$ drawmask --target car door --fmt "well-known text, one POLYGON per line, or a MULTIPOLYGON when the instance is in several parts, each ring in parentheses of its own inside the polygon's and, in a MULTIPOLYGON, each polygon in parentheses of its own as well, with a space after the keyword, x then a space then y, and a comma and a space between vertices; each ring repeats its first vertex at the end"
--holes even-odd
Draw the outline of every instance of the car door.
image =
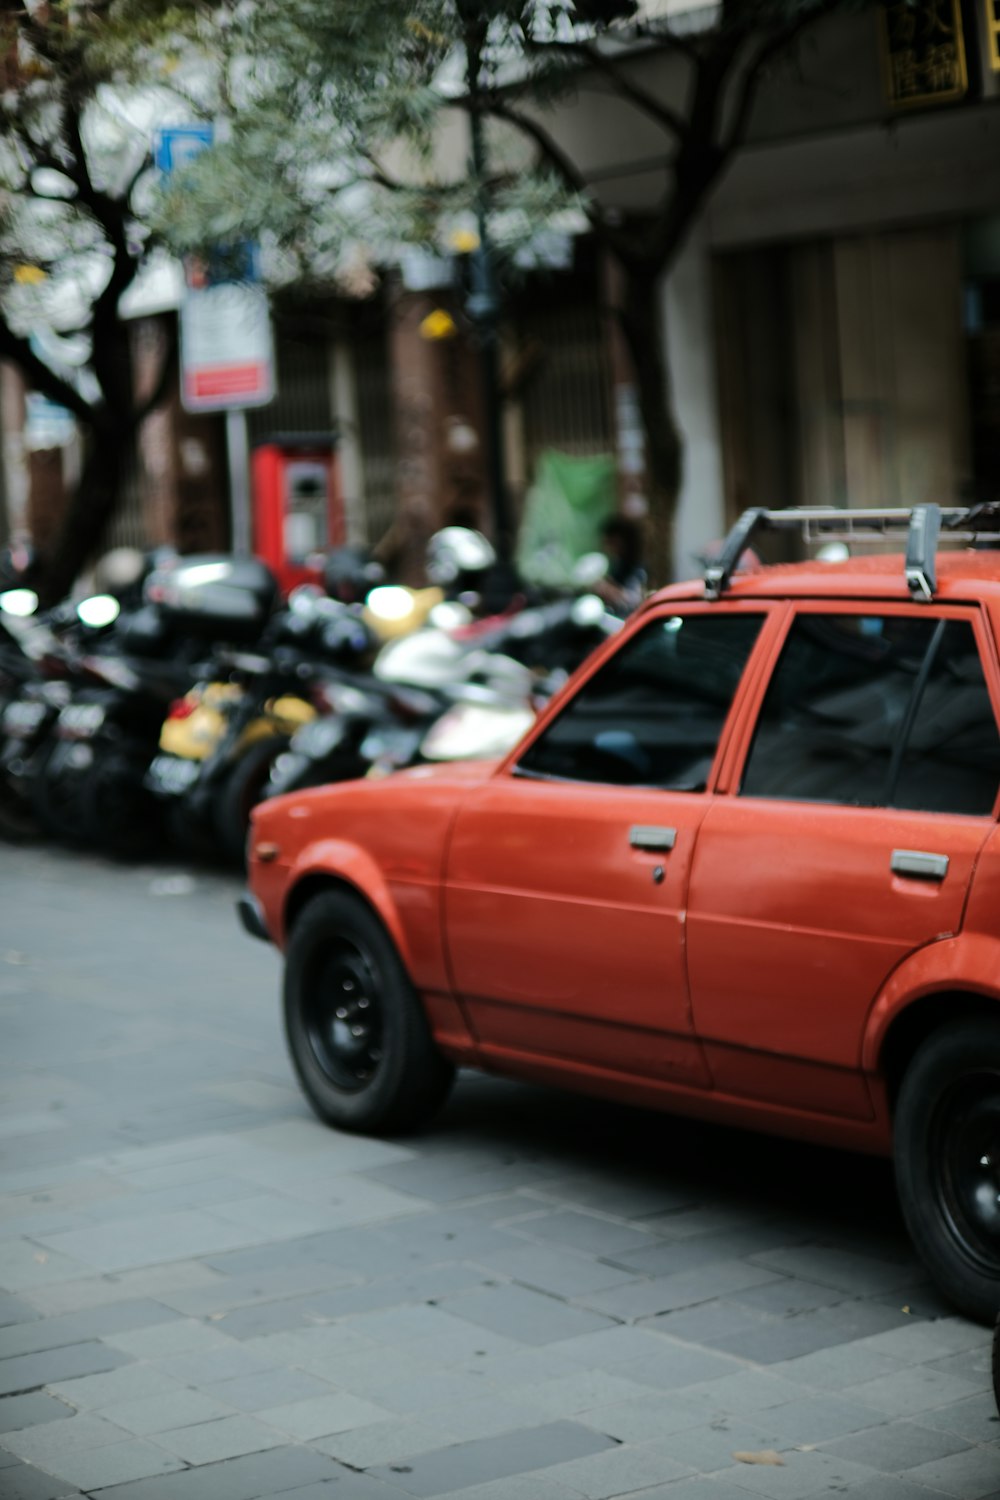
POLYGON ((871 1118, 871 1100, 860 1071, 861 1040, 870 1005, 891 971, 913 950, 960 929, 969 883, 978 852, 994 825, 993 813, 1000 776, 1000 739, 989 685, 994 673, 986 631, 975 609, 809 605, 790 612, 788 630, 774 674, 761 697, 759 717, 731 795, 717 796, 706 813, 693 864, 688 917, 689 969, 694 1017, 716 1090, 843 1118, 871 1118))
POLYGON ((606 660, 518 758, 467 799, 458 814, 447 857, 444 908, 452 978, 485 1056, 538 1056, 702 1088, 709 1080, 692 1028, 684 955, 684 926, 691 862, 732 706, 766 613, 737 606, 713 611, 693 606, 651 617, 606 660))

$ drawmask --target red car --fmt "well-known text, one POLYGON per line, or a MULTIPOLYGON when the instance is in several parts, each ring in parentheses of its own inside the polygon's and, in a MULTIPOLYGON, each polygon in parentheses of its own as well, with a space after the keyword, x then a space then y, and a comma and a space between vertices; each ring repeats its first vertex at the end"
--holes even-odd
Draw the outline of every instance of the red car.
POLYGON ((358 781, 280 798, 256 809, 249 843, 250 889, 240 905, 245 926, 286 951, 285 1018, 291 1057, 318 1116, 340 1128, 382 1132, 416 1126, 443 1102, 458 1064, 828 1144, 895 1156, 900 1199, 914 1241, 940 1286, 968 1314, 992 1319, 1000 1308, 1000 563, 1000 514, 919 508, 911 512, 747 512, 704 580, 661 590, 582 669, 502 763, 418 767, 382 781, 358 781), (815 536, 875 536, 908 527, 908 555, 736 570, 752 534, 804 523, 815 536), (938 552, 938 529, 972 545, 938 552))

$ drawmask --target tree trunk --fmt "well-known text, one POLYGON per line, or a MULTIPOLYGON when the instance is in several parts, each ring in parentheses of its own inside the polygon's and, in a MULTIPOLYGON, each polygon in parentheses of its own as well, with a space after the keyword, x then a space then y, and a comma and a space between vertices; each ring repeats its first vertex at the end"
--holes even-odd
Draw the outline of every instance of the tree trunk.
POLYGON ((651 582, 657 586, 673 579, 674 523, 681 483, 683 458, 682 441, 673 412, 663 345, 660 274, 646 267, 623 263, 620 301, 616 311, 633 368, 646 441, 649 512, 647 527, 647 561, 651 582))
POLYGON ((98 552, 118 506, 126 470, 126 460, 134 434, 116 423, 106 411, 97 416, 85 439, 86 453, 81 476, 71 497, 54 546, 42 556, 33 571, 32 585, 38 593, 43 607, 48 607, 66 597, 81 570, 98 552))

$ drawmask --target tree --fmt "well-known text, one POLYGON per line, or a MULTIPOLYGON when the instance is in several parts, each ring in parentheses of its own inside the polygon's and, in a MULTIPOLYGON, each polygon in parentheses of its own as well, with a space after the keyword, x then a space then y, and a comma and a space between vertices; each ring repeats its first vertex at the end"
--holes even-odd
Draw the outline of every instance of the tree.
POLYGON ((493 242, 522 244, 567 208, 581 212, 620 270, 620 297, 614 309, 632 361, 646 436, 654 569, 669 577, 672 528, 682 471, 682 443, 673 418, 660 321, 654 314, 660 286, 710 194, 745 138, 757 92, 771 65, 817 20, 848 0, 727 0, 704 11, 703 25, 682 28, 637 0, 386 0, 377 7, 364 0, 288 0, 279 6, 233 4, 226 32, 234 58, 243 58, 231 138, 170 204, 171 229, 181 249, 212 237, 265 234, 289 275, 341 275, 353 262, 385 259, 406 240, 440 246, 442 221, 487 205, 493 242), (659 194, 636 222, 622 224, 560 140, 558 109, 584 83, 604 89, 658 130, 662 141, 659 194), (490 129, 488 149, 459 176, 443 173, 435 146, 457 110, 490 129), (654 53, 668 65, 640 71, 635 63, 654 53))
POLYGON ((140 424, 163 396, 173 368, 172 350, 143 400, 136 395, 128 328, 119 315, 121 298, 163 243, 145 220, 150 194, 152 120, 178 105, 170 78, 181 48, 206 25, 211 9, 199 3, 178 7, 165 0, 23 0, 1 0, 0 21, 0 356, 20 369, 29 387, 69 410, 79 423, 84 446, 81 473, 56 541, 36 563, 32 579, 45 602, 60 598, 98 547, 117 506, 140 424))

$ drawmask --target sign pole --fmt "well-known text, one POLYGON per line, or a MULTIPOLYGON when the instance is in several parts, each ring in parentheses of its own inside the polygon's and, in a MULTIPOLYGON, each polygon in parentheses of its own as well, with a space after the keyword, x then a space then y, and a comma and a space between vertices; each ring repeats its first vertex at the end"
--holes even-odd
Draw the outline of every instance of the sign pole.
POLYGON ((229 408, 226 412, 226 430, 227 454, 230 484, 230 509, 231 551, 237 555, 249 555, 251 551, 249 442, 246 415, 244 408, 229 408))

